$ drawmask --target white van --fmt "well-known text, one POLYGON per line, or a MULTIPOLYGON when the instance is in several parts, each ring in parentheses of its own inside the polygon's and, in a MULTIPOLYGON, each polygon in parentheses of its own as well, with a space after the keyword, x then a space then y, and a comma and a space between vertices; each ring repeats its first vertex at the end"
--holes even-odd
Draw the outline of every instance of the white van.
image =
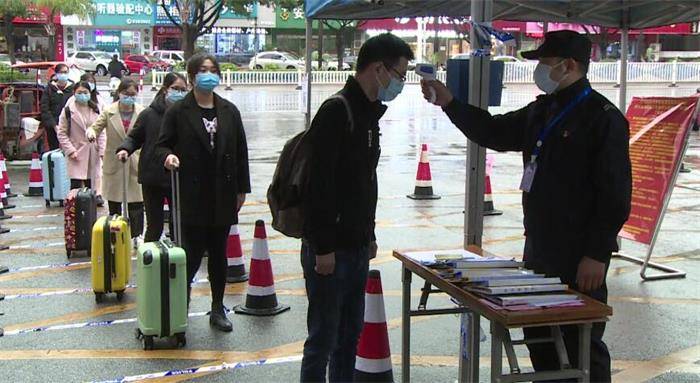
POLYGON ((167 63, 172 66, 176 65, 177 63, 185 61, 184 56, 184 51, 168 50, 157 50, 152 52, 152 56, 161 60, 167 63))

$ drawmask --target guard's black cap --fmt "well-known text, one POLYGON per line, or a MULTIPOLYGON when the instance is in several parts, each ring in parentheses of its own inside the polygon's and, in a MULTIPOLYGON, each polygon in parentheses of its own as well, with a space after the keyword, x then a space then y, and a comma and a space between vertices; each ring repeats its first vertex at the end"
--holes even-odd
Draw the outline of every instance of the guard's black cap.
POLYGON ((532 51, 522 52, 522 56, 526 59, 538 59, 541 57, 553 57, 570 58, 587 65, 590 61, 591 48, 592 46, 590 40, 585 36, 574 31, 568 30, 562 30, 545 33, 545 42, 536 49, 532 51))

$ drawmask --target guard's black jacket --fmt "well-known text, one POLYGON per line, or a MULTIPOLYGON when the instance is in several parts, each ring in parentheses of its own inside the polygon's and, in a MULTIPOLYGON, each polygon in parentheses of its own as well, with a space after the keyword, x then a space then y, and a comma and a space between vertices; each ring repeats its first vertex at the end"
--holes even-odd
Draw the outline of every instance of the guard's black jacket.
POLYGON ((340 249, 351 250, 366 246, 374 240, 375 214, 377 203, 377 185, 376 168, 380 154, 378 121, 387 109, 380 101, 369 101, 357 80, 351 76, 340 92, 350 104, 354 121, 354 128, 350 134, 348 115, 342 100, 332 99, 323 104, 314 118, 311 126, 312 152, 309 179, 309 194, 305 200, 306 213, 304 238, 312 247, 317 254, 326 254, 340 249))
MULTIPOLYGON (((631 194, 631 168, 629 156, 629 125, 623 114, 602 95, 594 91, 588 97, 574 108, 553 130, 542 146, 534 182, 529 193, 524 192, 522 198, 526 236, 532 247, 532 255, 526 262, 528 266, 538 271, 563 277, 567 280, 575 279, 578 263, 583 256, 608 263, 612 252, 619 250, 615 238, 630 214, 631 194)), ((585 78, 552 95, 542 96, 522 109, 502 115, 492 116, 486 111, 454 100, 444 109, 454 124, 470 139, 485 147, 499 151, 522 151, 524 164, 529 161, 542 127, 591 84, 585 78)))

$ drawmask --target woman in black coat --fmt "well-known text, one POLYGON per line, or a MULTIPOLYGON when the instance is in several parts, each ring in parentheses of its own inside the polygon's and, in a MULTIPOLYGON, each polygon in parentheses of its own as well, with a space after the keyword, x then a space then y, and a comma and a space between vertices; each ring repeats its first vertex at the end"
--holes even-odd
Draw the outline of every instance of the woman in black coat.
MULTIPOLYGON (((144 242, 150 242, 158 241, 162 234, 164 223, 163 204, 164 198, 171 199, 171 192, 170 177, 156 153, 156 144, 166 109, 176 102, 182 100, 187 93, 187 85, 185 77, 178 73, 172 72, 166 75, 162 86, 150 106, 140 114, 134 126, 117 150, 117 158, 125 159, 137 150, 141 149, 138 173, 138 180, 142 187, 147 223, 147 227, 144 242)), ((173 231, 171 220, 170 230, 171 236, 173 231)))
POLYGON ((222 331, 232 331, 232 324, 227 318, 223 303, 226 278, 226 243, 230 226, 238 223, 238 212, 245 201, 245 194, 251 192, 246 137, 239 111, 234 105, 213 92, 220 80, 220 67, 212 55, 196 55, 189 60, 187 66, 188 77, 194 88, 183 100, 176 103, 166 111, 157 145, 160 163, 169 169, 179 169, 180 179, 180 201, 182 220, 182 245, 187 254, 188 266, 188 281, 190 285, 199 267, 204 251, 208 252, 208 269, 212 295, 212 307, 209 324, 222 331))

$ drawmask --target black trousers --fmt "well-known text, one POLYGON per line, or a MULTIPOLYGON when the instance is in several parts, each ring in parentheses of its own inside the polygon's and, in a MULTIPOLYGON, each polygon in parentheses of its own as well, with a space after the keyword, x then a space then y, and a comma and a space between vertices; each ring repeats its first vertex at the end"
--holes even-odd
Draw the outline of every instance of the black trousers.
MULTIPOLYGON (((144 204, 141 202, 135 202, 131 203, 128 203, 129 220, 132 239, 143 233, 144 223, 144 204)), ((109 215, 122 215, 122 202, 108 201, 109 215)))
MULTIPOLYGON (((611 358, 606 344, 602 341, 606 325, 605 321, 592 324, 591 335, 590 366, 590 382, 603 383, 611 382, 611 358)), ((527 344, 530 353, 530 358, 535 371, 556 370, 560 369, 559 359, 553 343, 527 344)), ((579 356, 578 347, 579 343, 578 335, 579 331, 577 325, 560 326, 570 364, 577 369, 579 356)), ((523 328, 525 340, 551 336, 551 327, 546 327, 523 328)), ((585 294, 601 302, 607 303, 607 286, 604 282, 599 289, 585 294)), ((571 288, 578 290, 575 281, 575 276, 560 276, 563 282, 568 284, 571 288)), ((532 257, 532 251, 526 239, 525 252, 526 259, 532 257)), ((559 380, 556 382, 575 382, 575 380, 559 380)))
POLYGON ((57 136, 56 128, 54 127, 47 127, 46 130, 47 139, 49 147, 49 150, 54 150, 59 148, 60 147, 59 142, 57 136))
MULTIPOLYGON (((163 201, 166 197, 171 202, 171 189, 159 186, 142 184, 142 191, 144 200, 144 204, 146 216, 146 231, 144 241, 147 242, 151 242, 158 241, 162 234, 164 226, 164 220, 163 201)), ((169 233, 173 234, 172 218, 169 221, 169 233)))
POLYGON ((223 300, 226 281, 227 262, 226 257, 226 244, 230 226, 197 226, 184 224, 181 228, 182 230, 182 246, 186 253, 187 257, 188 281, 188 287, 190 287, 199 268, 206 250, 208 254, 208 275, 212 296, 212 306, 223 305, 223 300))
POLYGON ((70 187, 71 189, 75 189, 85 187, 90 188, 92 187, 90 178, 86 180, 74 179, 70 179, 70 187))

